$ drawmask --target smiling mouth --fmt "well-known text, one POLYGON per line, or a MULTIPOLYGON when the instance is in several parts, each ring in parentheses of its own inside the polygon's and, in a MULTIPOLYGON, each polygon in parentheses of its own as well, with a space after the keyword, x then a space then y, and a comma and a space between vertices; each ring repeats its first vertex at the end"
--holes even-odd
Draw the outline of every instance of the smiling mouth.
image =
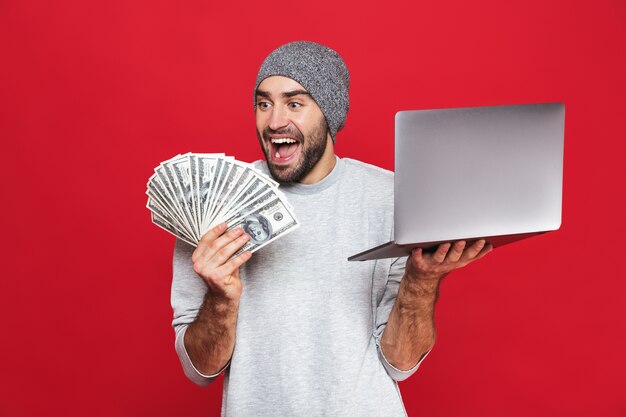
POLYGON ((274 163, 285 163, 290 161, 296 154, 300 147, 300 142, 292 137, 274 137, 270 139, 270 150, 271 158, 274 163))

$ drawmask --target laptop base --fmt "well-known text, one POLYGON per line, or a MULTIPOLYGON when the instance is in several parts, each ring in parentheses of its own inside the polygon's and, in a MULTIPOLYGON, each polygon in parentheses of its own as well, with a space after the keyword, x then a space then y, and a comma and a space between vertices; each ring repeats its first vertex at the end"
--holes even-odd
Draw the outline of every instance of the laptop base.
POLYGON ((404 244, 400 245, 393 241, 384 244, 352 256, 347 259, 349 261, 361 261, 379 259, 401 257, 410 255, 413 249, 419 247, 423 248, 425 252, 434 252, 441 243, 452 242, 463 240, 467 242, 468 246, 472 244, 477 240, 484 239, 494 247, 502 246, 519 240, 546 233, 546 231, 535 232, 495 236, 476 237, 465 239, 456 239, 410 244, 404 244))

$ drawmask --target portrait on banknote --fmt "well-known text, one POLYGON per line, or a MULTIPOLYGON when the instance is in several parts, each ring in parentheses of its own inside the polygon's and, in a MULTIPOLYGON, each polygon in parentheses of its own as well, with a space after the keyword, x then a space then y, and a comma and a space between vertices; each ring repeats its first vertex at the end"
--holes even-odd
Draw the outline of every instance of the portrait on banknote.
POLYGON ((246 217, 242 226, 245 232, 248 233, 253 241, 258 244, 265 242, 272 234, 271 225, 268 219, 261 215, 251 215, 246 217))

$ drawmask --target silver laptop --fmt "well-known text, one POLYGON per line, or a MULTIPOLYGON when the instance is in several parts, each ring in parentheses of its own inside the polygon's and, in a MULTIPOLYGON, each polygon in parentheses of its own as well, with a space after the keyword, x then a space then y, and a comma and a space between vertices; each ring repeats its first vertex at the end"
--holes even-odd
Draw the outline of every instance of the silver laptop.
POLYGON ((484 239, 495 247, 559 228, 561 223, 564 120, 565 107, 562 103, 410 111, 399 111, 395 118, 394 240, 350 257, 349 261, 377 259, 408 255, 417 246, 433 251, 440 243, 466 240, 469 244, 479 239, 484 239))

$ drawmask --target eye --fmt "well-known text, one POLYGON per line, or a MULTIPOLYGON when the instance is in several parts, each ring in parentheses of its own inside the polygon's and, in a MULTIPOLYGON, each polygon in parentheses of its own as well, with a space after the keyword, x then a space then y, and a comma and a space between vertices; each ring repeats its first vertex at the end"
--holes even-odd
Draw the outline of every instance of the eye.
POLYGON ((256 102, 259 109, 264 110, 269 108, 270 107, 270 103, 265 101, 256 102))
POLYGON ((288 105, 291 109, 297 109, 303 106, 302 105, 302 104, 298 102, 289 102, 288 105))

